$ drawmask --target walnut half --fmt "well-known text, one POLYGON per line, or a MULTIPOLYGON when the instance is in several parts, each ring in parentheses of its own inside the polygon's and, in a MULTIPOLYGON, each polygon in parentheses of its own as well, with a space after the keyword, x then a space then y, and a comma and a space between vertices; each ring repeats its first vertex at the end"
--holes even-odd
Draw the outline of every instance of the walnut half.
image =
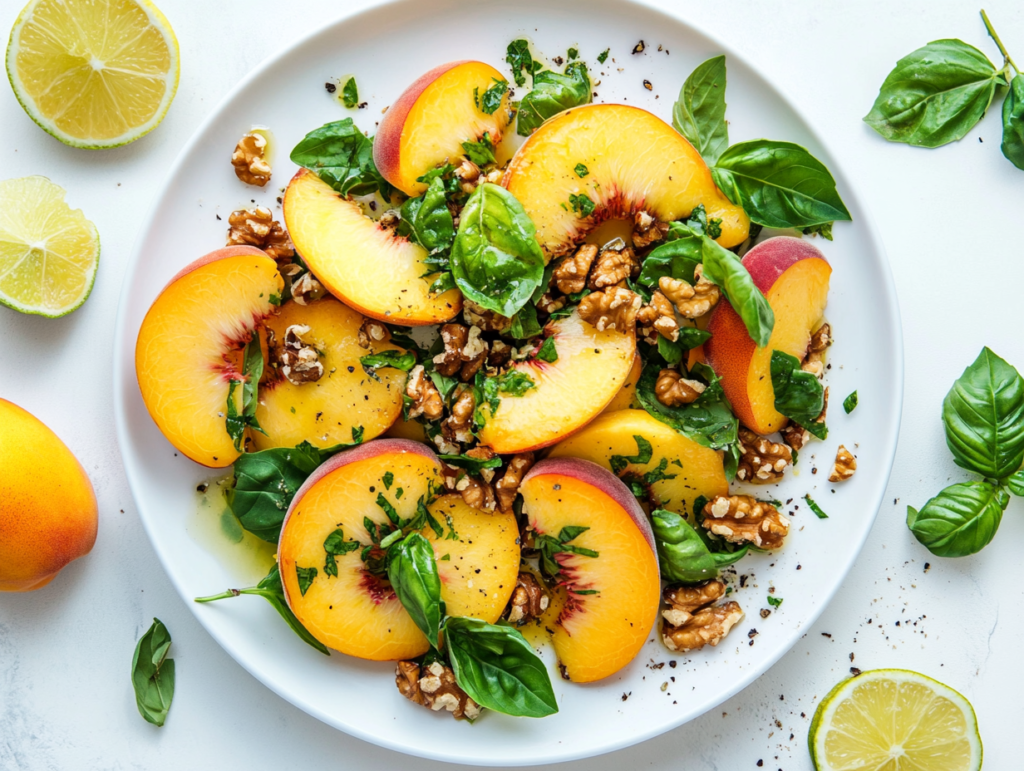
POLYGON ((271 177, 271 168, 265 157, 267 145, 267 140, 261 133, 249 132, 242 136, 236 146, 231 159, 236 175, 242 181, 251 185, 262 187, 268 183, 271 177))
POLYGON ((579 317, 600 331, 614 329, 625 332, 632 332, 635 328, 636 317, 643 300, 638 294, 621 287, 613 286, 601 291, 595 291, 583 298, 578 307, 579 317))
POLYGON ((700 649, 707 645, 716 646, 744 616, 742 609, 734 600, 718 605, 712 604, 725 594, 726 588, 722 581, 712 580, 693 586, 666 587, 663 597, 669 608, 663 611, 664 626, 662 632, 664 644, 672 651, 687 652, 700 649))
POLYGON ((227 245, 249 245, 261 249, 274 259, 279 261, 293 256, 295 252, 294 247, 287 233, 278 221, 274 220, 272 212, 265 207, 257 206, 250 209, 242 209, 234 211, 229 215, 229 229, 227 235, 227 245))
POLYGON ((792 450, 784 444, 772 442, 750 430, 740 427, 738 439, 742 455, 739 461, 736 476, 738 480, 758 484, 765 484, 780 481, 786 470, 792 463, 792 450))

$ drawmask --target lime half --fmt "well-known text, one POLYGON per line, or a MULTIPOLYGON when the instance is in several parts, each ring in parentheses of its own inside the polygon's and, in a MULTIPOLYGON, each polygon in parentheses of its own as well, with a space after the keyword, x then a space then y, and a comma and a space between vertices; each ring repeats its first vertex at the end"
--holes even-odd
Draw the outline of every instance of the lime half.
POLYGON ((33 176, 0 181, 0 303, 22 312, 52 317, 64 316, 83 304, 91 292, 99 262, 100 246, 97 230, 81 211, 70 207, 64 200, 65 190, 44 177, 33 176))
POLYGON ((115 147, 138 139, 161 122, 174 96, 179 78, 179 52, 176 38, 165 16, 148 0, 31 0, 17 19, 12 30, 6 57, 7 73, 19 102, 36 123, 65 144, 92 149, 115 147))
POLYGON ((961 694, 941 683, 918 673, 905 670, 884 669, 865 672, 836 686, 820 704, 813 718, 809 735, 809 748, 817 771, 976 771, 982 767, 983 750, 973 707, 961 694))

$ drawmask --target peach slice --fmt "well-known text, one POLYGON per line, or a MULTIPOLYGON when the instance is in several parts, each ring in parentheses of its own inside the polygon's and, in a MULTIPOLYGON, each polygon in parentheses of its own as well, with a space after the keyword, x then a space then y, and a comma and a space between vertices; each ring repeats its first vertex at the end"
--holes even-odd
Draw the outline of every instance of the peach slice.
MULTIPOLYGON (((323 644, 352 656, 373 660, 391 660, 415 657, 429 650, 427 640, 401 605, 386 577, 373 574, 361 558, 362 548, 373 544, 363 518, 379 526, 390 522, 388 514, 378 501, 380 495, 400 519, 415 518, 419 501, 426 501, 434 490, 441 488, 440 465, 436 455, 423 444, 399 439, 379 439, 335 456, 315 471, 296 494, 284 522, 278 547, 278 558, 286 600, 300 622, 323 644), (327 574, 325 540, 340 528, 343 540, 359 542, 355 550, 334 556, 337 576, 327 574), (309 582, 303 594, 299 573, 309 582)), ((471 612, 492 623, 500 617, 515 586, 520 557, 515 516, 485 514, 469 508, 459 498, 443 497, 428 506, 444 533, 439 539, 429 526, 421 532, 433 542, 442 584, 442 597, 450 613, 471 612)))
POLYGON ((411 84, 388 109, 378 127, 373 146, 374 161, 383 178, 409 196, 420 196, 428 186, 416 180, 432 168, 463 155, 462 142, 479 140, 486 132, 496 146, 511 120, 507 92, 502 98, 500 106, 490 115, 479 107, 479 97, 498 82, 505 80, 501 73, 488 64, 476 61, 458 61, 435 67, 411 84))
POLYGON ((387 322, 410 326, 433 325, 452 319, 462 308, 461 292, 454 289, 435 295, 430 293, 431 279, 424 277, 430 270, 423 262, 428 253, 422 247, 381 227, 364 214, 358 203, 340 196, 314 173, 301 168, 286 188, 283 207, 286 225, 296 249, 315 275, 331 293, 364 315, 387 322))
POLYGON ((605 408, 602 414, 628 409, 639 406, 636 396, 636 386, 642 373, 642 360, 638 355, 634 360, 633 365, 622 387, 605 408))
POLYGON ((575 310, 572 315, 550 323, 546 331, 554 338, 558 360, 550 363, 538 360, 526 361, 516 364, 515 369, 529 377, 535 385, 519 397, 503 395, 497 410, 492 416, 485 407, 486 422, 479 434, 480 441, 499 453, 515 453, 548 446, 582 427, 600 413, 622 387, 633 367, 635 356, 635 340, 632 334, 611 330, 600 332, 580 319, 575 310))
MULTIPOLYGON (((250 340, 257 325, 275 310, 272 300, 281 293, 284 285, 274 260, 258 249, 244 246, 221 248, 194 262, 177 274, 157 297, 143 320, 136 343, 136 372, 142 396, 151 417, 171 444, 187 457, 206 466, 220 468, 232 464, 239 455, 225 424, 230 379, 241 380, 241 348, 250 340)), ((235 389, 236 405, 241 405, 241 389, 235 389)))
POLYGON ((282 307, 279 314, 268 319, 266 325, 277 345, 283 345, 287 328, 296 325, 309 327, 300 339, 318 350, 324 373, 318 381, 296 385, 281 376, 261 383, 256 418, 266 435, 253 431, 255 448, 293 447, 305 441, 322 448, 353 441, 353 430, 362 427, 364 441, 369 441, 387 430, 401 415, 406 373, 394 368, 382 368, 376 371, 377 380, 367 375, 360 364, 360 357, 387 350, 405 350, 388 342, 372 341, 368 350, 358 344, 358 331, 365 318, 331 296, 304 306, 291 300, 282 307))
POLYGON ((645 475, 672 477, 650 482, 650 491, 661 507, 685 515, 692 513, 693 502, 699 495, 711 499, 718 495, 728 495, 728 485, 720 452, 702 446, 641 410, 625 410, 602 415, 580 431, 552 448, 549 457, 576 457, 588 460, 612 470, 612 457, 638 457, 638 435, 651 444, 652 456, 648 463, 628 463, 622 472, 640 479, 645 475))
POLYGON ((643 209, 661 221, 675 221, 688 215, 699 203, 704 205, 708 217, 722 219, 720 244, 728 248, 744 242, 749 233, 749 219, 741 208, 731 203, 715 185, 710 172, 697 151, 668 124, 645 110, 625 105, 593 104, 565 111, 544 123, 518 150, 506 172, 503 184, 522 204, 536 226, 538 240, 548 258, 563 254, 605 219, 630 218, 643 209), (577 195, 585 195, 596 205, 592 214, 585 217, 571 205, 577 195), (573 169, 580 163, 589 171, 582 179, 573 169))
POLYGON ((822 253, 806 240, 781 236, 766 240, 752 248, 742 259, 756 285, 765 295, 775 315, 775 324, 769 344, 764 348, 756 348, 739 316, 727 302, 720 302, 714 311, 708 328, 713 336, 704 343, 704 352, 708 363, 721 379, 724 392, 740 421, 758 434, 767 435, 783 427, 788 420, 776 410, 770 371, 771 351, 779 350, 801 359, 805 356, 812 334, 823 322, 832 269, 822 253))
POLYGON ((596 557, 562 551, 554 557, 561 570, 559 579, 567 594, 553 636, 553 644, 566 676, 574 682, 592 682, 612 675, 632 661, 647 640, 659 610, 661 584, 653 534, 645 514, 626 486, 612 472, 579 458, 551 458, 537 463, 525 477, 520 489, 523 495, 523 510, 533 531, 557 539, 566 527, 590 528, 571 539, 570 545, 598 553, 596 557))

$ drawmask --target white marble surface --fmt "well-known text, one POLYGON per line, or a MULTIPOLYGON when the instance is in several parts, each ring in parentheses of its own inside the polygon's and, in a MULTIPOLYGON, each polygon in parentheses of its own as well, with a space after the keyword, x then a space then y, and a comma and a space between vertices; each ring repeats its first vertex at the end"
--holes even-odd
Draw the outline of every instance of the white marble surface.
MULTIPOLYGON (((861 121, 894 60, 932 39, 958 36, 997 58, 973 4, 946 0, 762 3, 749 0, 709 4, 665 0, 662 4, 736 46, 797 101, 828 138, 870 204, 889 252, 902 306, 907 375, 901 440, 886 500, 862 557, 827 612, 796 647, 760 680, 710 714, 653 741, 598 759, 567 764, 563 768, 743 769, 810 770, 805 744, 810 715, 819 698, 854 667, 909 667, 943 680, 966 695, 978 711, 988 769, 1018 768, 1019 694, 1024 682, 1017 645, 1024 636, 1024 588, 1016 572, 1024 529, 1024 503, 1012 501, 994 543, 978 556, 957 560, 931 558, 904 526, 905 504, 919 505, 948 482, 966 479, 944 448, 939 405, 950 384, 984 344, 1023 367, 1019 293, 1024 279, 1019 230, 1024 210, 1024 178, 999 153, 1000 123, 994 111, 959 144, 932 152, 885 143, 861 121)), ((192 132, 225 93, 256 63, 341 9, 338 2, 307 0, 287 7, 271 0, 160 0, 181 42, 183 67, 178 96, 161 128, 131 146, 98 154, 66 148, 39 130, 22 111, 9 88, 0 84, 0 178, 43 173, 69 190, 68 199, 96 223, 104 245, 100 271, 91 300, 69 318, 53 321, 0 309, 0 394, 38 415, 70 445, 92 477, 100 503, 100 533, 95 549, 40 592, 0 596, 0 769, 258 769, 306 767, 395 768, 410 761, 332 730, 273 695, 245 672, 204 632, 167 580, 136 517, 114 436, 111 396, 111 342, 121 279, 138 227, 166 170, 192 132), (178 688, 167 725, 157 730, 138 717, 128 675, 134 643, 156 615, 173 631, 178 688)), ((1024 59, 1024 7, 1012 0, 994 0, 986 7, 1011 51, 1024 59)), ((0 0, 0 32, 11 28, 21 0, 0 0)), ((442 764, 416 760, 416 768, 441 769, 442 764)))

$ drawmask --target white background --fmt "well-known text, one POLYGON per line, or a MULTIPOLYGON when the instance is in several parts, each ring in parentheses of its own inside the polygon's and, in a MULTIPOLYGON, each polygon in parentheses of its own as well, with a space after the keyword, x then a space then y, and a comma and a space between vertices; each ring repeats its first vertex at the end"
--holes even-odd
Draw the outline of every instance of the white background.
MULTIPOLYGON (((871 208, 889 253, 901 303, 906 352, 906 393, 900 444, 885 504, 857 565, 829 609, 798 645, 760 680, 710 714, 648 743, 598 759, 566 764, 563 769, 671 768, 698 771, 755 769, 810 770, 805 735, 817 700, 853 667, 910 667, 949 683, 972 701, 978 713, 989 770, 1018 768, 1023 676, 1018 644, 1024 637, 1024 585, 1019 574, 1024 504, 1012 501, 994 543, 978 556, 957 560, 934 559, 909 535, 904 523, 907 503, 919 506, 945 484, 969 477, 953 465, 943 440, 939 406, 948 387, 984 345, 1024 367, 1020 295, 1024 280, 1024 174, 1001 157, 997 110, 957 145, 930 151, 885 143, 861 121, 894 61, 931 39, 959 36, 999 60, 972 3, 945 1, 898 2, 888 0, 690 3, 665 0, 660 5, 734 45, 795 100, 826 137, 871 208)), ((333 731, 277 697, 241 669, 201 628, 165 577, 136 516, 114 437, 111 358, 114 319, 127 258, 155 191, 185 141, 229 89, 258 62, 345 8, 370 4, 306 0, 284 6, 272 0, 160 0, 181 44, 182 72, 178 95, 165 122, 147 138, 125 148, 97 153, 67 149, 37 128, 21 110, 9 88, 0 83, 0 179, 41 173, 68 189, 68 200, 97 224, 104 245, 99 275, 90 302, 62 321, 28 317, 0 308, 0 395, 32 411, 64 439, 90 473, 101 505, 97 547, 38 593, 0 596, 0 769, 167 769, 392 768, 409 765, 431 771, 443 764, 405 758, 333 731), (156 615, 171 629, 179 680, 167 726, 157 730, 138 716, 128 675, 134 643, 156 615)), ((986 7, 1011 52, 1024 60, 1024 7, 1012 0, 998 0, 986 7)), ((0 0, 0 34, 12 26, 21 1, 0 0)))

